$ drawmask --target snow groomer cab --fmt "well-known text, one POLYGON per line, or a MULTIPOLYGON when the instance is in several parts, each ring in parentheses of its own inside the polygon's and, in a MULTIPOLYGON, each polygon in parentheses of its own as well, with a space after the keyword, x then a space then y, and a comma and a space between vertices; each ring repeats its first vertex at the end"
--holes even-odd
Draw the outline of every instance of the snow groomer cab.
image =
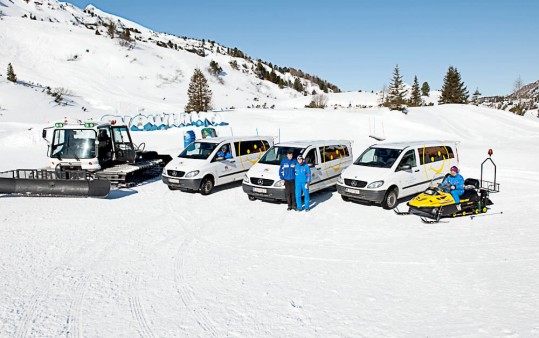
POLYGON ((190 144, 175 158, 165 167, 162 173, 162 180, 171 190, 198 191, 204 195, 210 194, 215 186, 221 185, 241 180, 246 172, 256 163, 273 144, 273 137, 254 136, 252 137, 221 137, 196 140, 190 144))
POLYGON ((312 180, 309 186, 310 193, 335 185, 339 176, 344 169, 351 165, 353 160, 352 155, 351 142, 347 140, 320 140, 318 141, 298 141, 282 143, 276 145, 269 149, 260 160, 244 175, 242 186, 244 191, 248 196, 250 200, 262 199, 263 200, 286 201, 284 182, 280 178, 279 172, 281 162, 286 156, 287 152, 292 151, 294 160, 300 154, 309 166, 311 170, 312 180))
POLYGON ((386 209, 393 209, 398 203, 398 199, 423 192, 432 183, 441 183, 444 177, 449 171, 450 167, 459 163, 457 146, 459 142, 451 141, 418 141, 410 142, 374 144, 366 149, 349 168, 344 171, 338 180, 337 189, 345 201, 353 200, 363 202, 371 202, 379 204, 386 209))

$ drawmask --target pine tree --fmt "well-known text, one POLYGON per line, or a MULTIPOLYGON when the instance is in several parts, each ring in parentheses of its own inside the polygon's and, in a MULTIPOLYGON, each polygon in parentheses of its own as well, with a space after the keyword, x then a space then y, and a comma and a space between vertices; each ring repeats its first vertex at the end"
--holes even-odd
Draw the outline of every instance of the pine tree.
POLYGON ((430 91, 430 87, 428 83, 428 82, 425 81, 422 85, 421 92, 422 92, 422 96, 429 96, 430 91))
POLYGON ((116 30, 116 24, 114 22, 110 21, 108 26, 107 33, 111 38, 112 39, 114 39, 116 30))
POLYGON ((7 80, 12 82, 16 82, 17 81, 17 77, 16 74, 15 74, 12 66, 11 63, 9 63, 7 69, 7 80))
POLYGON ((422 102, 421 97, 417 76, 414 76, 414 80, 411 93, 411 97, 409 102, 411 106, 420 106, 422 102))
POLYGON ((394 71, 393 78, 390 84, 386 103, 388 106, 398 108, 405 103, 405 97, 407 93, 407 89, 404 87, 404 83, 400 74, 398 66, 397 64, 394 71))
POLYGON ((471 102, 476 105, 479 103, 479 98, 482 94, 479 91, 477 87, 475 91, 473 94, 471 102))
POLYGON ((294 89, 299 92, 303 92, 304 88, 300 80, 298 79, 300 78, 296 78, 293 85, 293 89, 294 89))
POLYGON ((210 66, 209 70, 212 75, 217 76, 222 72, 222 68, 220 67, 218 63, 213 60, 211 61, 210 62, 210 66))
POLYGON ((462 80, 460 74, 456 68, 452 66, 450 66, 446 75, 444 78, 444 83, 442 89, 441 95, 439 101, 440 104, 457 103, 467 103, 468 97, 468 92, 462 80))
POLYGON ((189 100, 185 108, 185 112, 190 112, 194 111, 198 112, 207 111, 211 109, 211 102, 212 92, 209 88, 207 81, 200 69, 196 68, 190 82, 187 93, 189 100))

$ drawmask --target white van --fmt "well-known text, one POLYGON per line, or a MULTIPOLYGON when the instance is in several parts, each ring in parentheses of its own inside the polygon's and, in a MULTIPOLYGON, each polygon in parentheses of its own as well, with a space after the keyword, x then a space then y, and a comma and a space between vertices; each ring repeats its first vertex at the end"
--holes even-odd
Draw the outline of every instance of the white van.
POLYGON ((337 183, 337 190, 342 196, 343 200, 355 200, 379 203, 386 209, 391 209, 396 206, 399 198, 416 194, 424 191, 432 183, 440 183, 444 177, 449 171, 450 167, 459 163, 457 146, 459 142, 451 141, 419 141, 413 142, 375 144, 366 149, 350 167, 343 172, 337 183))
POLYGON ((327 141, 302 141, 282 143, 276 145, 269 149, 260 160, 248 171, 243 180, 243 190, 248 196, 250 200, 260 199, 286 201, 284 186, 284 181, 280 180, 279 172, 281 161, 286 157, 286 153, 291 150, 295 159, 298 155, 302 155, 306 162, 311 167, 312 180, 309 186, 310 193, 335 185, 339 176, 343 170, 352 164, 353 159, 352 155, 351 142, 347 140, 329 140, 327 141))
POLYGON ((209 195, 215 186, 241 180, 244 175, 264 154, 273 144, 273 137, 254 136, 252 137, 224 137, 203 139, 194 141, 182 151, 179 155, 166 165, 162 174, 162 181, 172 190, 197 191, 204 195, 209 195))

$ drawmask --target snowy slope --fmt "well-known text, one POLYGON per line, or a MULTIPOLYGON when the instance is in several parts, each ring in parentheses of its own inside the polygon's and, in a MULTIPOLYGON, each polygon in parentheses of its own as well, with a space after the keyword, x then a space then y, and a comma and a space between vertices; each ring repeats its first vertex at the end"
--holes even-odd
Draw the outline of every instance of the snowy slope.
MULTIPOLYGON (((226 52, 226 48, 217 44, 155 32, 130 21, 105 13, 90 5, 84 11, 71 5, 53 0, 42 2, 15 0, 3 0, 0 36, 0 64, 3 69, 11 62, 19 81, 66 89, 75 96, 82 96, 92 103, 94 107, 114 112, 133 114, 142 111, 149 113, 170 112, 182 112, 187 100, 187 87, 196 66, 205 73, 213 93, 213 104, 215 108, 242 107, 266 103, 267 107, 304 96, 291 88, 280 89, 276 84, 259 79, 254 72, 256 61, 229 56, 226 52), (102 24, 115 23, 118 27, 116 37, 123 29, 130 28, 135 42, 134 48, 120 47, 118 38, 112 39, 107 35, 107 29, 102 24), (218 78, 209 74, 209 64, 212 60, 217 62, 223 70, 218 78), (239 70, 233 69, 228 62, 237 61, 239 70), (170 43, 174 48, 157 46, 157 42, 163 45, 170 43), (198 51, 207 55, 203 57, 188 50, 198 51), (100 31, 101 35, 95 35, 96 29, 100 31)), ((318 86, 307 80, 302 79, 306 92, 320 91, 318 86)), ((289 73, 283 74, 276 71, 284 80, 293 82, 295 78, 289 73)))

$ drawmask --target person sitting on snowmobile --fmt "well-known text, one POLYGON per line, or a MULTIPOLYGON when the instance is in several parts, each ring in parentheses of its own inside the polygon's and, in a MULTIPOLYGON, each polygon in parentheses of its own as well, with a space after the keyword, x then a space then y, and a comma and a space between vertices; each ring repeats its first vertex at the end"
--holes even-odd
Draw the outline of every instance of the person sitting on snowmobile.
POLYGON ((454 199, 456 204, 460 204, 460 197, 464 192, 464 181, 463 177, 459 173, 459 169, 455 166, 450 167, 450 175, 446 177, 440 186, 441 189, 446 192, 451 194, 454 199))

